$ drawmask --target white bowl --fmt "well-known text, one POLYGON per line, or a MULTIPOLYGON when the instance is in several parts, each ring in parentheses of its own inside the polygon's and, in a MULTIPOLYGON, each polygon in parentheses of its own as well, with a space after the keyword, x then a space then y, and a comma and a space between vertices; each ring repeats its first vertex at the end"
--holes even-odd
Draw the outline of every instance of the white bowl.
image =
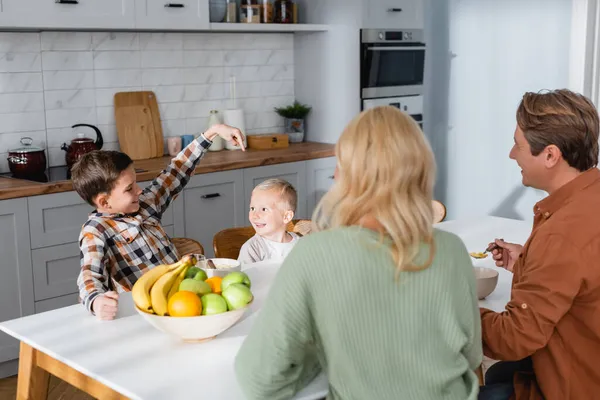
POLYGON ((192 342, 201 342, 213 339, 214 337, 228 329, 238 322, 248 308, 252 301, 246 307, 219 314, 202 316, 188 317, 182 317, 160 316, 143 312, 136 307, 136 311, 147 321, 157 329, 163 332, 177 337, 185 341, 192 342))
POLYGON ((490 268, 481 267, 477 267, 473 266, 476 279, 478 299, 483 299, 493 292, 497 285, 499 273, 495 270, 490 268))
POLYGON ((211 269, 204 267, 201 268, 205 270, 208 278, 215 276, 225 277, 229 273, 235 271, 241 271, 241 264, 238 260, 226 258, 213 258, 209 259, 212 260, 217 269, 211 269))

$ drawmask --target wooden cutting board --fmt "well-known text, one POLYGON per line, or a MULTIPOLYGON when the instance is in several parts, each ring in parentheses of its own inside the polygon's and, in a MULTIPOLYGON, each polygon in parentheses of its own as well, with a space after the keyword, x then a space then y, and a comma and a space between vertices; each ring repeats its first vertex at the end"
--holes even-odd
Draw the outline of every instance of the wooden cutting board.
POLYGON ((114 98, 114 102, 116 125, 118 138, 121 151, 129 155, 133 160, 137 160, 162 157, 164 153, 163 133, 158 106, 155 94, 151 91, 138 91, 136 92, 120 92, 115 94, 114 98))

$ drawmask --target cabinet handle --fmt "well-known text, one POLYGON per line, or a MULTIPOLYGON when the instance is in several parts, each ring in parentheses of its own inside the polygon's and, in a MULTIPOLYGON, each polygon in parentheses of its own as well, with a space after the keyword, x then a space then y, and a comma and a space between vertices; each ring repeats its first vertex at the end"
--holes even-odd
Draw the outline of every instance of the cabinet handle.
POLYGON ((180 3, 166 3, 164 7, 169 8, 184 8, 185 6, 184 4, 180 3))
POLYGON ((62 4, 72 4, 74 5, 79 4, 79 0, 55 0, 55 3, 62 4))
POLYGON ((220 193, 213 193, 209 194, 203 195, 200 197, 204 199, 209 199, 213 198, 220 197, 220 193))
POLYGON ((390 8, 386 11, 391 12, 402 12, 402 8, 390 8))

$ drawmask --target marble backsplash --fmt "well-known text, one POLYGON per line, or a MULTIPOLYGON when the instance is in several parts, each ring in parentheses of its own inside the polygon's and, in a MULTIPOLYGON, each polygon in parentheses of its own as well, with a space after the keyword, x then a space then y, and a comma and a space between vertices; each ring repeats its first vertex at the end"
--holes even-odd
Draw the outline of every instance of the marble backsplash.
MULTIPOLYGON (((50 166, 64 165, 64 151, 60 150, 60 145, 76 136, 71 126, 77 123, 88 123, 98 126, 104 137, 104 149, 119 149, 114 117, 113 96, 118 91, 152 90, 157 95, 165 137, 199 133, 206 128, 209 110, 232 107, 229 100, 231 76, 236 76, 237 107, 244 108, 247 133, 280 132, 283 128, 283 120, 273 111, 273 107, 286 105, 294 101, 293 34, 191 33, 81 32, 0 32, 0 172, 8 172, 7 150, 20 146, 20 137, 31 136, 35 145, 46 148, 50 166)), ((86 130, 90 138, 94 132, 86 130)))

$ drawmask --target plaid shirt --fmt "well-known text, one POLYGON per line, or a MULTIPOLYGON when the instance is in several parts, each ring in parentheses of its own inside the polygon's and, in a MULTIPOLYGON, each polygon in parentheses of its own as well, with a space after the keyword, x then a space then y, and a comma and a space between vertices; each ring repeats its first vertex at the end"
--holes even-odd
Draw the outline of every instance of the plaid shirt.
POLYGON ((130 291, 139 277, 154 266, 175 263, 179 258, 176 248, 161 226, 162 215, 172 201, 188 182, 196 166, 212 143, 202 136, 195 140, 175 157, 167 168, 145 188, 139 198, 140 210, 134 214, 121 214, 91 213, 83 227, 79 238, 81 266, 81 271, 77 280, 80 300, 90 312, 93 300, 98 296, 110 290, 114 290, 115 282, 119 292, 130 291))

